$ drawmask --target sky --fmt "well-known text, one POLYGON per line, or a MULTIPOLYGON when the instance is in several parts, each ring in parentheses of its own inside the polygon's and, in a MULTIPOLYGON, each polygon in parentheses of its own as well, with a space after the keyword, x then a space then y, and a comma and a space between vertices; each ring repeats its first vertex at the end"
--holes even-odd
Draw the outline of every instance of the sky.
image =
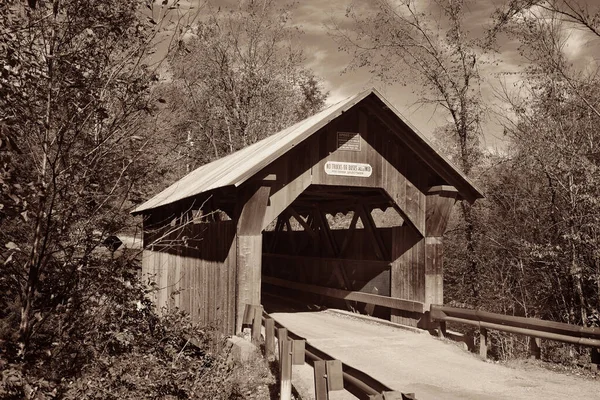
MULTIPOLYGON (((437 128, 446 124, 448 116, 441 109, 417 104, 420 97, 419 88, 397 84, 386 84, 376 81, 366 69, 344 72, 351 59, 351 55, 339 50, 328 28, 333 20, 350 27, 351 22, 345 15, 347 8, 353 0, 299 0, 291 10, 290 24, 300 29, 303 33, 300 38, 298 44, 302 49, 306 58, 305 62, 322 80, 324 88, 329 92, 328 103, 334 103, 371 87, 375 87, 419 130, 427 137, 432 138, 432 132, 437 128)), ((502 62, 488 64, 480 70, 483 81, 481 89, 484 99, 497 113, 503 107, 495 97, 494 90, 505 84, 510 88, 519 81, 525 64, 518 52, 518 44, 513 40, 502 38, 499 43, 499 53, 487 56, 492 60, 502 62)), ((586 32, 574 29, 569 31, 565 52, 574 63, 581 65, 588 63, 597 65, 600 55, 600 44, 592 45, 586 32)), ((490 14, 505 0, 474 0, 467 3, 465 27, 472 35, 480 35, 489 23, 490 14)), ((503 129, 492 111, 483 125, 484 134, 482 145, 490 152, 503 151, 507 143, 503 129)), ((210 0, 211 5, 225 9, 236 6, 239 0, 210 0)), ((590 7, 600 6, 600 0, 578 0, 587 2, 590 7)), ((360 0, 360 7, 370 8, 368 0, 360 0)), ((282 5, 289 2, 281 0, 282 5)))

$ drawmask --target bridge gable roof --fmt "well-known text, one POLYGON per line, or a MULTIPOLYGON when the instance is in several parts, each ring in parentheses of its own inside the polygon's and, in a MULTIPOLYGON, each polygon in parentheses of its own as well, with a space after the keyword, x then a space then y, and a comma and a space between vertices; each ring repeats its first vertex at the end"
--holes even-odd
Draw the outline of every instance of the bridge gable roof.
POLYGON ((340 116, 363 101, 368 102, 378 108, 384 116, 402 129, 402 135, 397 135, 409 146, 411 150, 447 182, 458 190, 460 197, 471 202, 483 197, 481 192, 454 164, 434 149, 431 143, 413 126, 375 89, 369 89, 341 101, 279 132, 234 153, 204 165, 191 172, 136 208, 132 214, 146 213, 153 209, 164 206, 220 188, 229 187, 238 187, 251 178, 258 172, 340 116))

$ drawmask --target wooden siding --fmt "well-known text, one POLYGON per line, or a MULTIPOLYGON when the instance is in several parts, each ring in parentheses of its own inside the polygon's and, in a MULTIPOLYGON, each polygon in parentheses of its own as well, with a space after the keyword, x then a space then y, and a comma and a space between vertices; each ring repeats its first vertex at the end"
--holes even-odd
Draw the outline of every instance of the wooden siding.
POLYGON ((312 151, 319 153, 319 160, 312 168, 312 184, 380 188, 384 189, 401 211, 417 229, 423 235, 425 231, 425 193, 433 175, 427 166, 415 158, 395 135, 389 132, 385 126, 375 117, 368 114, 366 110, 352 110, 332 123, 320 135, 319 140, 313 139, 312 151), (329 161, 369 164, 373 170, 370 177, 363 177, 328 175, 325 171, 325 165, 329 161), (358 132, 360 136, 360 151, 341 150, 337 145, 337 131, 344 132, 358 132))
POLYGON ((307 188, 311 185, 329 185, 355 187, 382 188, 398 206, 399 210, 424 237, 426 214, 426 193, 429 186, 437 181, 435 173, 424 163, 416 158, 395 134, 391 133, 383 123, 367 109, 358 109, 354 108, 333 121, 258 173, 256 178, 272 177, 271 193, 263 225, 264 229, 307 188), (330 161, 367 164, 372 167, 371 177, 364 177, 329 175, 325 172, 325 164, 330 161), (359 133, 360 151, 345 150, 338 148, 337 132, 352 132, 359 133))
POLYGON ((311 167, 313 160, 311 154, 313 150, 311 147, 312 142, 309 140, 296 147, 265 169, 259 176, 274 176, 276 180, 272 183, 269 201, 262 226, 263 230, 274 220, 310 185, 312 180, 311 171, 311 167))
MULTIPOLYGON (((393 228, 392 236, 392 255, 393 261, 391 265, 391 286, 390 291, 392 297, 423 302, 425 301, 425 240, 415 230, 408 226, 393 228)), ((392 316, 392 321, 412 326, 416 326, 418 316, 411 315, 394 309, 392 316)))
POLYGON ((154 282, 156 290, 152 296, 158 309, 177 307, 188 312, 194 321, 207 325, 213 324, 220 327, 225 334, 234 334, 236 266, 235 225, 233 221, 205 224, 189 224, 167 236, 161 243, 145 250, 142 261, 142 277, 147 282, 154 282))

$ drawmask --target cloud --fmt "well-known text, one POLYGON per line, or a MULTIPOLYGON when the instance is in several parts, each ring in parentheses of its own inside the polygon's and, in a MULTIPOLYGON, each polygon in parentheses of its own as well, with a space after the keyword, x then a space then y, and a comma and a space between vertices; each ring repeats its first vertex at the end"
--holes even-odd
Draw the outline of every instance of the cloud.
POLYGON ((564 53, 569 59, 574 60, 578 58, 581 54, 588 40, 586 32, 580 29, 573 27, 565 29, 565 40, 563 50, 564 53))
MULTIPOLYGON (((334 19, 341 29, 352 29, 354 22, 345 16, 347 7, 352 4, 359 7, 357 13, 365 12, 368 8, 372 7, 372 3, 358 0, 301 0, 291 11, 290 25, 304 32, 298 44, 303 49, 307 66, 323 79, 325 88, 331 93, 327 103, 334 103, 374 85, 420 130, 427 135, 447 123, 446 112, 432 106, 415 105, 420 96, 421 87, 414 85, 405 86, 398 84, 380 84, 366 68, 343 72, 353 57, 349 54, 341 51, 328 30, 333 24, 334 19)), ((503 84, 510 88, 518 88, 523 78, 522 72, 527 62, 519 52, 519 41, 502 35, 499 39, 500 52, 492 55, 480 53, 482 64, 480 72, 483 81, 481 92, 485 99, 490 105, 499 104, 499 100, 495 96, 499 87, 503 84)), ((466 2, 465 9, 467 15, 463 21, 465 29, 472 38, 481 37, 492 23, 492 14, 501 2, 496 0, 466 2)), ((576 29, 570 29, 564 50, 571 61, 577 66, 584 64, 598 65, 593 56, 600 54, 600 44, 591 45, 585 33, 576 29)), ((501 126, 497 123, 489 122, 485 127, 484 145, 499 148, 504 139, 501 126)), ((236 0, 210 0, 211 4, 227 8, 234 7, 238 4, 236 0)), ((544 18, 543 9, 532 8, 526 12, 544 18)), ((429 11, 435 16, 440 16, 440 11, 434 5, 420 11, 429 11)), ((420 2, 420 8, 426 2, 420 2)), ((399 70, 399 74, 408 72, 399 70)))

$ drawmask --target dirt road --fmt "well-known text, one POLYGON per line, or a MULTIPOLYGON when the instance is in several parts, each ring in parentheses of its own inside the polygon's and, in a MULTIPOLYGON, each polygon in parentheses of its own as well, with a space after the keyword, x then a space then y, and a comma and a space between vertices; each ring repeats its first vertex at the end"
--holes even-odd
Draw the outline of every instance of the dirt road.
MULTIPOLYGON (((600 382, 556 373, 537 367, 515 368, 484 361, 453 344, 445 343, 427 334, 415 333, 392 327, 360 320, 328 311, 314 312, 281 312, 270 314, 278 321, 294 332, 306 338, 310 343, 334 357, 369 374, 396 390, 416 393, 418 400, 439 399, 476 399, 480 400, 497 399, 600 399, 600 382)), ((310 393, 310 382, 312 373, 298 373, 297 379, 304 380, 294 384, 304 386, 304 391, 310 393)))

